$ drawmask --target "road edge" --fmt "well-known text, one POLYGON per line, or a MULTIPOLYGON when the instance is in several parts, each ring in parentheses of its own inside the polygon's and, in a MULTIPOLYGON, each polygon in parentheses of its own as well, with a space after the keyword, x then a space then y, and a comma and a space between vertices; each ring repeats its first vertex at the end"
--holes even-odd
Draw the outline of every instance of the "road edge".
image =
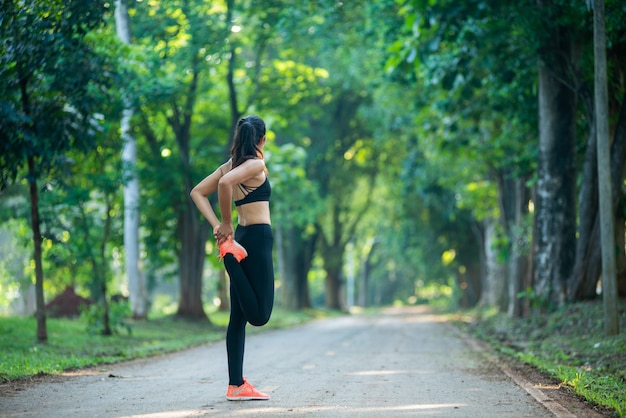
POLYGON ((461 336, 463 340, 470 348, 486 357, 486 359, 495 365, 514 382, 523 389, 538 402, 558 418, 576 418, 579 416, 574 414, 556 400, 537 387, 520 374, 513 371, 507 364, 503 362, 488 344, 463 331, 452 324, 448 324, 453 330, 461 336))

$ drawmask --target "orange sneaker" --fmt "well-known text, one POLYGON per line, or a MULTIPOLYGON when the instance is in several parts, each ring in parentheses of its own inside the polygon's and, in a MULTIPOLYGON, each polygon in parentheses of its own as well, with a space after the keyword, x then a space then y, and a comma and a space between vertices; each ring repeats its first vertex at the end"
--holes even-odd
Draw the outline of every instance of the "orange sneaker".
POLYGON ((234 401, 245 400, 266 400, 270 399, 270 395, 263 393, 259 391, 244 378, 242 386, 229 385, 228 387, 226 396, 228 400, 234 401))
POLYGON ((223 259, 225 255, 229 253, 233 255, 239 263, 248 256, 246 249, 238 243, 230 236, 219 246, 219 260, 223 259))

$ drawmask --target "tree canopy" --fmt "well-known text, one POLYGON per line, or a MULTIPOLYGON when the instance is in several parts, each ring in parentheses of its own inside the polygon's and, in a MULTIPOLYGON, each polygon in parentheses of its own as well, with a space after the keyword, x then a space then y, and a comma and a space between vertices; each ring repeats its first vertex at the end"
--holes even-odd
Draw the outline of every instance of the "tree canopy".
MULTIPOLYGON (((140 259, 153 307, 160 288, 176 283, 170 302, 181 317, 207 318, 207 306, 226 295, 209 228, 189 198, 190 189, 229 157, 235 121, 246 114, 259 114, 268 124, 267 166, 274 189, 272 207, 279 302, 294 310, 322 304, 333 309, 346 309, 352 304, 415 303, 435 294, 445 294, 461 306, 490 305, 512 315, 533 315, 575 300, 595 297, 600 280, 598 204, 593 103, 592 11, 583 4, 555 0, 536 3, 487 0, 450 1, 400 0, 341 2, 327 0, 287 1, 137 1, 127 3, 132 41, 128 46, 117 39, 111 5, 105 1, 47 2, 5 1, 0 8, 0 169, 2 234, 23 240, 23 224, 29 221, 35 239, 14 257, 38 251, 51 284, 45 288, 47 298, 67 283, 89 297, 126 292, 125 275, 119 266, 124 257, 122 193, 124 183, 120 123, 124 105, 133 107, 129 133, 137 140, 137 172, 140 186, 140 259)), ((606 16, 612 182, 614 186, 613 215, 616 221, 618 289, 626 295, 623 194, 626 129, 625 90, 626 12, 617 0, 606 0, 606 16)), ((0 288, 24 279, 0 267, 0 288)), ((13 257, 2 251, 4 266, 13 257)))

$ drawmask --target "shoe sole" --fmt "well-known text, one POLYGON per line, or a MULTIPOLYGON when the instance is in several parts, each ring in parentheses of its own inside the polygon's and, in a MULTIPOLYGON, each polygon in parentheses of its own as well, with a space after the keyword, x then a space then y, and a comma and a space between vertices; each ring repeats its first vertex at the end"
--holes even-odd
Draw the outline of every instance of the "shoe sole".
POLYGON ((268 400, 271 398, 252 397, 227 397, 227 400, 232 401, 241 401, 260 400, 268 400))

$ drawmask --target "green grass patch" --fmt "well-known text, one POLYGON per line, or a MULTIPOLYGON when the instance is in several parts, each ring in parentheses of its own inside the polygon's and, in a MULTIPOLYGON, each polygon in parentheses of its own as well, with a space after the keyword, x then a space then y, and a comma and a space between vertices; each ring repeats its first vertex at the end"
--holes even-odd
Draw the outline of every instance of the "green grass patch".
MULTIPOLYGON (((124 320, 130 327, 131 333, 121 331, 113 336, 105 336, 88 332, 89 324, 83 319, 47 319, 48 342, 41 344, 36 340, 36 322, 34 318, 12 317, 0 317, 0 383, 43 374, 56 374, 89 366, 94 366, 156 355, 180 350, 224 339, 228 316, 228 312, 215 312, 210 314, 211 321, 190 321, 171 316, 141 321, 124 320)), ((284 328, 303 323, 326 314, 320 311, 310 311, 292 312, 275 310, 269 323, 263 327, 248 326, 249 333, 255 333, 267 330, 284 328)))
POLYGON ((457 318, 466 330, 484 340, 501 352, 533 366, 555 378, 574 392, 592 403, 614 411, 618 417, 626 417, 626 308, 623 300, 620 305, 620 334, 616 336, 604 336, 603 307, 602 300, 571 304, 551 314, 537 315, 528 319, 516 319, 492 311, 468 311, 457 318))

